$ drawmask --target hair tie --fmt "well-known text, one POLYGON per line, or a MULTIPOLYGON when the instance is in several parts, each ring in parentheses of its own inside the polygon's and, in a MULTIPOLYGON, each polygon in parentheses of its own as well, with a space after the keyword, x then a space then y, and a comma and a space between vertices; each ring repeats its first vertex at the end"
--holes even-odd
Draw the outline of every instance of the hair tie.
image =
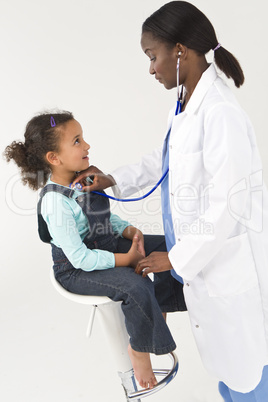
POLYGON ((213 49, 212 49, 214 52, 220 48, 221 46, 221 45, 219 42, 218 45, 213 49))
POLYGON ((50 121, 51 127, 55 127, 56 125, 55 121, 53 117, 52 115, 50 121))

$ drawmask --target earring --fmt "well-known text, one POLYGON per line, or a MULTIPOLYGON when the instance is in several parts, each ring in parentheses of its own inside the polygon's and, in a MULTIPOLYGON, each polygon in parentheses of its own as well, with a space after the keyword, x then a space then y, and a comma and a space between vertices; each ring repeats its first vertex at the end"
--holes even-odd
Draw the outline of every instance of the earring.
POLYGON ((181 51, 179 51, 178 56, 179 58, 181 55, 181 51))

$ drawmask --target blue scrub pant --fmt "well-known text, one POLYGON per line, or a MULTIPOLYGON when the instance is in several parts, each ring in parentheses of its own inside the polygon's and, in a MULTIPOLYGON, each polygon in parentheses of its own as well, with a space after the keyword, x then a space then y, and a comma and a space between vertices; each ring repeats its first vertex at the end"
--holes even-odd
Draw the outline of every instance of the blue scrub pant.
POLYGON ((242 393, 234 391, 229 388, 222 382, 219 383, 219 390, 225 402, 268 402, 268 366, 264 366, 262 378, 260 382, 255 389, 248 393, 242 393))

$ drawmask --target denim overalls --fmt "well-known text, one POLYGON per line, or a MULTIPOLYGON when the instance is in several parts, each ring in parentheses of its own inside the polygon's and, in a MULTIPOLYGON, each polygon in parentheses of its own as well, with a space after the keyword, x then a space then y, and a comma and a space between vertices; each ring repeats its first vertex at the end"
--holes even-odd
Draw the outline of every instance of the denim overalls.
MULTIPOLYGON (((144 278, 136 274, 131 267, 120 267, 103 270, 96 270, 88 272, 73 267, 61 249, 51 243, 55 277, 64 288, 73 293, 87 295, 106 296, 115 301, 122 301, 122 310, 125 316, 126 327, 130 338, 131 347, 137 351, 158 354, 165 354, 175 349, 176 345, 162 316, 160 307, 155 297, 154 284, 148 277, 144 278)), ((131 241, 117 236, 113 231, 110 221, 110 211, 109 200, 102 196, 91 193, 83 193, 75 199, 87 217, 90 227, 90 231, 83 241, 89 249, 100 249, 118 253, 127 252, 131 245, 131 241)), ((38 207, 38 213, 39 235, 43 241, 50 242, 51 238, 48 231, 47 226, 41 215, 41 204, 43 196, 49 191, 57 191, 67 197, 73 197, 74 190, 54 184, 48 184, 41 192, 38 207)), ((165 251, 164 236, 145 236, 145 247, 146 253, 156 250, 165 251)), ((179 304, 174 302, 173 310, 186 310, 184 301, 180 296, 179 304)))

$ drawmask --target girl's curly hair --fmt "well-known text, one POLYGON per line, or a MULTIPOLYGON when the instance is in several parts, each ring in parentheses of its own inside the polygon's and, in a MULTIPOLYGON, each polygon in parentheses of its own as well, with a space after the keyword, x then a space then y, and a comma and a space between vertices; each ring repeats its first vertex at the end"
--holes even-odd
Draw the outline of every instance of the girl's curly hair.
POLYGON ((51 172, 51 168, 45 157, 48 151, 59 152, 59 141, 61 129, 65 123, 74 119, 72 113, 65 111, 57 111, 57 113, 50 113, 48 112, 40 114, 32 118, 28 123, 25 130, 25 142, 18 141, 14 141, 4 150, 4 156, 8 162, 13 159, 19 168, 20 168, 23 184, 27 184, 31 189, 36 190, 45 185, 51 172))

